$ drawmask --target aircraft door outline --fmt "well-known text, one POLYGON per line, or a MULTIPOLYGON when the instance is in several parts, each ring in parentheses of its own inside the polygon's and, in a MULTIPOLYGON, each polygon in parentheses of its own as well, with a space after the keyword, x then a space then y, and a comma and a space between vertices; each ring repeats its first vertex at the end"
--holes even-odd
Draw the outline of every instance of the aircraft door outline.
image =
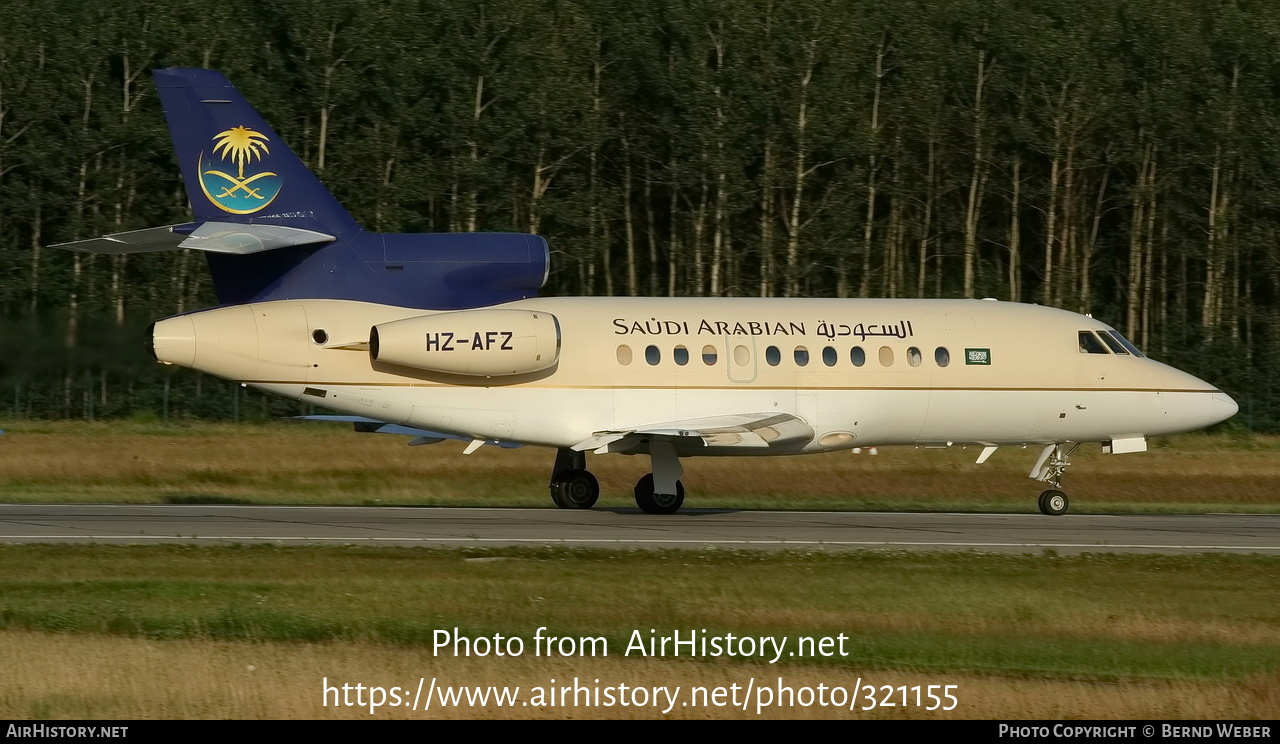
POLYGON ((741 337, 725 336, 725 355, 727 366, 727 374, 730 381, 735 383, 744 384, 754 382, 758 375, 757 366, 756 339, 752 337, 741 337), (745 348, 747 357, 745 364, 740 364, 739 347, 745 348))

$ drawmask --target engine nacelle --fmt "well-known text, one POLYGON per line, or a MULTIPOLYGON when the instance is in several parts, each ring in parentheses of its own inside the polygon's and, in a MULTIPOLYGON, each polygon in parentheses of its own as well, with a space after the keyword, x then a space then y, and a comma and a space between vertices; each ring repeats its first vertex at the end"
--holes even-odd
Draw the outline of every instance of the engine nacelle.
POLYGON ((557 363, 560 345, 558 320, 548 312, 506 309, 476 309, 414 317, 372 326, 370 333, 369 350, 373 361, 450 374, 491 377, 532 373, 548 369, 557 363))

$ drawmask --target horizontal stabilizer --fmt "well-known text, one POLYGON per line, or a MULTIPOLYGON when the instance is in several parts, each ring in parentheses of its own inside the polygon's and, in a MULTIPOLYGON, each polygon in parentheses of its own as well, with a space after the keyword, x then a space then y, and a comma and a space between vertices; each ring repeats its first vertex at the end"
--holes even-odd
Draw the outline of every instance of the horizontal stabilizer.
POLYGON ((293 246, 330 242, 334 240, 336 236, 299 228, 270 225, 211 222, 201 223, 178 247, 227 254, 244 255, 293 246))
POLYGON ((165 251, 185 248, 224 254, 245 255, 294 246, 334 241, 334 236, 305 229, 271 225, 229 223, 210 221, 199 224, 193 231, 190 224, 165 226, 113 234, 89 240, 54 245, 53 247, 87 253, 106 254, 120 254, 165 251))
POLYGON ((522 443, 499 440, 476 440, 472 437, 449 433, 426 430, 414 427, 388 423, 383 421, 367 417, 346 415, 307 415, 303 416, 288 417, 294 420, 352 423, 356 432, 367 433, 378 433, 406 435, 416 437, 408 443, 414 445, 435 443, 446 439, 469 442, 480 441, 484 444, 508 449, 523 447, 522 443))
POLYGON ((56 244, 50 247, 86 253, 103 254, 121 254, 166 251, 177 249, 185 236, 174 232, 173 228, 183 225, 169 225, 106 235, 101 237, 87 240, 56 244))
POLYGON ((706 447, 733 447, 762 448, 811 440, 814 435, 812 428, 800 418, 789 414, 775 413, 750 413, 746 414, 730 414, 664 423, 651 424, 620 430, 597 432, 591 437, 575 445, 572 449, 580 451, 607 448, 616 442, 635 442, 639 437, 678 440, 698 439, 706 447))

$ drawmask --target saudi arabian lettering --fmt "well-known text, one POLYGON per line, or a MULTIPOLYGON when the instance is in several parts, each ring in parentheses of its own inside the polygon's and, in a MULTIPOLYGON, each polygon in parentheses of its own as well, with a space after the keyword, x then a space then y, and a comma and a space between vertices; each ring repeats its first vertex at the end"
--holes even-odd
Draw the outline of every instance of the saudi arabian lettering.
MULTIPOLYGON (((635 320, 615 317, 612 321, 615 335, 703 335, 726 336, 806 336, 808 324, 804 322, 698 320, 661 320, 654 318, 635 320)), ((817 335, 832 340, 843 337, 854 337, 863 342, 869 337, 881 337, 905 339, 915 334, 910 320, 900 320, 895 323, 838 323, 824 320, 817 323, 815 329, 817 335)))
POLYGON ((426 351, 450 352, 462 350, 481 351, 499 350, 504 351, 515 350, 511 343, 514 333, 505 331, 477 331, 473 334, 445 332, 425 333, 426 351))
POLYGON ((914 335, 911 321, 904 320, 894 324, 858 323, 852 326, 825 322, 818 323, 817 335, 833 340, 839 337, 856 336, 862 341, 869 337, 890 337, 904 339, 914 335))

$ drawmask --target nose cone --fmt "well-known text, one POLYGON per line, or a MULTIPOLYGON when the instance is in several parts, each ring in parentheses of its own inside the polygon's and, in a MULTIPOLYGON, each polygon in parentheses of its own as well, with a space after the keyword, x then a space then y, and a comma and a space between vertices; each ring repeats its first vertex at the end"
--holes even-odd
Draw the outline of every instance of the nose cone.
POLYGON ((1211 408, 1210 415, 1215 416, 1214 420, 1205 426, 1218 423, 1227 420, 1239 412, 1239 406, 1231 397, 1224 393, 1218 392, 1211 395, 1211 408))
POLYGON ((195 329, 191 317, 185 315, 159 320, 152 326, 151 345, 154 356, 159 361, 169 364, 190 367, 194 365, 196 352, 195 329))
POLYGON ((1238 413, 1238 405, 1231 397, 1207 382, 1187 373, 1164 365, 1161 377, 1161 396, 1164 405, 1166 433, 1175 433, 1202 429, 1224 421, 1238 413))

